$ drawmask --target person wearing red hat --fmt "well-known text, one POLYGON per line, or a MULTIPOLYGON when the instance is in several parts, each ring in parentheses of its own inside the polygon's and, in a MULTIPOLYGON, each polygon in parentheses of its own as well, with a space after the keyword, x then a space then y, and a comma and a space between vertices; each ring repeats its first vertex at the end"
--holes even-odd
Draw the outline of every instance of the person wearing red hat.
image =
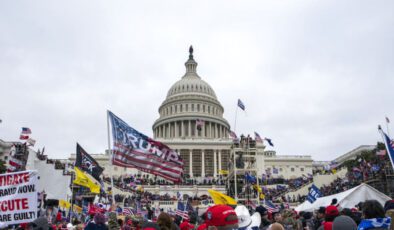
POLYGON ((194 229, 195 226, 189 223, 189 221, 185 220, 180 224, 179 228, 180 226, 180 230, 190 230, 194 229))
POLYGON ((332 230, 332 227, 334 219, 339 215, 339 211, 336 205, 330 205, 326 207, 325 212, 325 220, 322 225, 319 229, 326 230, 332 230))
POLYGON ((237 229, 238 227, 238 218, 236 213, 234 209, 229 206, 225 205, 216 205, 209 208, 208 209, 205 214, 205 223, 208 229, 210 229, 210 227, 214 227, 219 230, 224 230, 237 229))

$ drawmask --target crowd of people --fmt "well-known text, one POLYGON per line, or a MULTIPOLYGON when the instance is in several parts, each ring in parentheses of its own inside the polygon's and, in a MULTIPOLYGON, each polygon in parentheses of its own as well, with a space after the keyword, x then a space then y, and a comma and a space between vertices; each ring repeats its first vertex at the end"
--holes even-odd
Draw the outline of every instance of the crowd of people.
MULTIPOLYGON (((336 198, 332 202, 328 207, 320 207, 319 209, 308 212, 301 211, 297 212, 293 209, 288 208, 268 209, 263 206, 258 206, 254 209, 248 208, 242 205, 235 206, 221 205, 214 205, 210 207, 201 215, 197 215, 195 211, 191 210, 188 213, 181 215, 176 212, 165 212, 161 210, 155 214, 152 210, 143 216, 137 215, 120 213, 111 208, 109 210, 101 209, 95 209, 91 211, 85 216, 78 218, 74 218, 70 221, 58 212, 55 218, 49 219, 46 213, 31 223, 22 224, 17 226, 8 226, 18 229, 40 229, 44 230, 51 229, 80 229, 93 230, 97 229, 122 230, 210 230, 232 230, 236 229, 245 230, 346 230, 393 229, 394 225, 390 222, 394 215, 394 200, 389 200, 383 205, 375 200, 368 200, 364 202, 360 202, 357 206, 353 207, 342 208, 336 204, 336 198)), ((0 228, 7 228, 4 226, 0 226, 0 228)))

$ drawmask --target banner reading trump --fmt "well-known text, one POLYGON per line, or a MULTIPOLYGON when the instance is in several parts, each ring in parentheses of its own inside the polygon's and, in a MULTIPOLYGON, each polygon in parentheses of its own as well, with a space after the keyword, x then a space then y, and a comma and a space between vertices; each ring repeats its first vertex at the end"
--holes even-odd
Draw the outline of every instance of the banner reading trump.
POLYGON ((37 171, 21 171, 23 172, 9 173, 0 175, 0 222, 7 224, 7 225, 25 223, 30 222, 36 219, 38 210, 37 205, 37 183, 38 178, 37 171))
POLYGON ((111 112, 109 110, 108 112, 112 127, 113 145, 113 158, 112 163, 119 166, 136 168, 142 171, 163 177, 164 178, 174 182, 180 181, 183 171, 183 161, 178 154, 178 153, 171 149, 166 145, 150 138, 134 129, 111 112))

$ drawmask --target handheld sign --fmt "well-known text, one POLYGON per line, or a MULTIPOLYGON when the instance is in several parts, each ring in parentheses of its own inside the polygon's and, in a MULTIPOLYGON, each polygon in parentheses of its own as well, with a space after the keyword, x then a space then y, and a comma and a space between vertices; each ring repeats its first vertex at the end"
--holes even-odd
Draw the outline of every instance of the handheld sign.
POLYGON ((38 175, 37 171, 21 171, 23 172, 9 173, 0 175, 0 222, 7 225, 24 223, 31 222, 37 218, 37 213, 38 209, 37 202, 37 192, 36 188, 38 180, 38 175))

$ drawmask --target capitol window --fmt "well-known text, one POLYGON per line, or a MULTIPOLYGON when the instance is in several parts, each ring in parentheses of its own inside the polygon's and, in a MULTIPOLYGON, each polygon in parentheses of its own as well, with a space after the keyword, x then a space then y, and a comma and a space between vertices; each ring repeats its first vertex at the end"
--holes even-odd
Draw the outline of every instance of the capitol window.
POLYGON ((210 113, 210 106, 208 106, 208 113, 210 113))
POLYGON ((200 109, 200 104, 197 104, 197 110, 199 113, 200 109))
POLYGON ((191 107, 191 111, 194 111, 194 104, 192 104, 191 107))
POLYGON ((300 168, 300 172, 301 170, 303 173, 304 169, 305 168, 300 168))
POLYGON ((186 104, 186 111, 188 111, 188 104, 186 104))
POLYGON ((205 105, 203 105, 203 111, 205 114, 205 105))
POLYGON ((291 172, 294 172, 296 170, 293 168, 291 168, 291 172))

